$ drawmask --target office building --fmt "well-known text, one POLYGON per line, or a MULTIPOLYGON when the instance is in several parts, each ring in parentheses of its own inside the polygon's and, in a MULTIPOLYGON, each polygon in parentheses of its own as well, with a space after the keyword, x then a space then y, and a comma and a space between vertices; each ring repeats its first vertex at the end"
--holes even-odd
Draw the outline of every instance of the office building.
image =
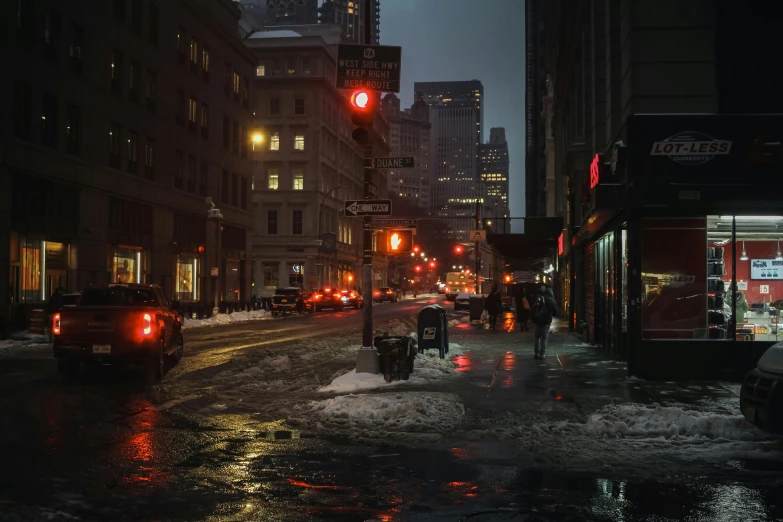
POLYGON ((8 70, 0 92, 11 105, 13 114, 0 129, 5 148, 0 184, 0 272, 0 317, 23 327, 27 311, 44 303, 57 287, 78 292, 91 283, 129 282, 156 283, 175 301, 213 306, 217 287, 219 300, 231 303, 250 300, 250 197, 252 117, 249 88, 255 60, 237 37, 238 8, 229 0, 194 3, 177 0, 161 4, 142 2, 84 2, 65 0, 55 3, 5 2, 0 9, 9 42, 0 52, 8 70), (220 211, 223 220, 207 219, 209 196, 220 211))
POLYGON ((525 178, 525 215, 529 217, 551 217, 555 213, 547 214, 547 197, 554 201, 553 184, 547 189, 546 168, 544 150, 546 144, 545 129, 542 121, 544 106, 544 97, 546 93, 546 70, 544 65, 546 46, 544 30, 544 19, 546 12, 546 0, 525 0, 526 78, 525 103, 526 107, 525 178))
MULTIPOLYGON (((256 58, 255 97, 256 122, 265 131, 265 143, 258 150, 253 186, 254 232, 253 244, 254 290, 257 296, 270 297, 277 287, 292 286, 314 289, 326 286, 345 288, 360 286, 363 244, 361 219, 344 216, 344 200, 364 198, 363 156, 353 140, 350 103, 345 92, 335 88, 333 77, 336 66, 335 46, 341 39, 341 29, 324 25, 318 33, 310 33, 311 26, 303 26, 301 34, 295 32, 297 26, 254 33, 245 41, 256 58)), ((375 118, 374 147, 379 156, 388 155, 388 126, 383 118, 375 118)), ((383 286, 386 282, 386 260, 384 256, 375 256, 373 262, 374 286, 383 286)), ((374 173, 379 199, 387 196, 386 172, 379 170, 374 173)))
POLYGON ((429 122, 429 111, 425 102, 419 98, 411 107, 401 112, 399 98, 394 94, 387 94, 382 100, 381 111, 389 122, 390 142, 390 155, 394 157, 414 157, 414 167, 409 169, 387 169, 389 192, 397 197, 401 198, 424 210, 429 211, 430 205, 429 144, 429 138, 431 126, 429 122))
POLYGON ((343 28, 343 40, 349 43, 365 44, 365 22, 364 11, 366 3, 370 4, 372 22, 370 44, 380 45, 380 0, 333 0, 325 0, 319 10, 319 22, 326 24, 336 24, 343 28))
POLYGON ((483 86, 479 80, 465 81, 435 82, 415 82, 414 87, 416 98, 422 98, 429 108, 431 128, 430 144, 431 210, 434 215, 444 217, 450 226, 445 231, 445 239, 457 242, 467 240, 469 230, 475 227, 477 204, 484 200, 478 170, 478 147, 481 142, 483 117, 483 86))
POLYGON ((482 211, 485 227, 492 233, 509 233, 511 221, 507 219, 510 217, 508 200, 509 194, 509 163, 508 148, 504 128, 490 128, 490 142, 479 146, 479 160, 480 180, 484 187, 485 196, 482 211))

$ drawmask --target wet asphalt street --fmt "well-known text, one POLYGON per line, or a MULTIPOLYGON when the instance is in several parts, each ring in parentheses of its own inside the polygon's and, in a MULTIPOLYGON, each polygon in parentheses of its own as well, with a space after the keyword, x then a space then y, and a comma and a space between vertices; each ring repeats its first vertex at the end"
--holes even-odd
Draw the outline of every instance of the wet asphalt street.
MULTIPOLYGON (((731 416, 737 398, 731 385, 627 383, 621 366, 603 361, 593 348, 580 347, 566 333, 552 333, 551 357, 542 363, 532 362, 525 347, 530 335, 514 332, 513 317, 507 317, 500 332, 479 331, 463 323, 454 326, 452 340, 470 348, 454 356, 457 377, 418 383, 404 389, 410 395, 460 401, 465 415, 452 425, 425 422, 439 411, 413 407, 409 415, 424 417, 421 426, 373 431, 364 424, 320 417, 305 405, 325 399, 316 389, 354 366, 353 351, 360 341, 361 311, 346 311, 186 330, 186 355, 155 387, 147 388, 137 372, 116 368, 86 369, 75 383, 60 383, 51 354, 43 348, 0 360, 0 520, 470 520, 541 520, 708 521, 783 520, 783 467, 779 440, 757 434, 724 444, 697 438, 664 437, 642 442, 587 436, 579 430, 593 412, 618 401, 639 404, 690 404, 699 409, 707 396, 713 412, 731 416)), ((376 331, 406 334, 415 330, 415 315, 430 299, 377 306, 374 314, 376 331)), ((403 395, 395 388, 377 396, 395 398, 403 395)))

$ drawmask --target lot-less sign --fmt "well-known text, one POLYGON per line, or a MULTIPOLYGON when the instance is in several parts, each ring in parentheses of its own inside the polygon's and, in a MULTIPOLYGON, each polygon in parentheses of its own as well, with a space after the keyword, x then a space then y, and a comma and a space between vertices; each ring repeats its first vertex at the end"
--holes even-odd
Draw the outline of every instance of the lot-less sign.
POLYGON ((364 89, 385 92, 399 92, 400 86, 401 54, 401 46, 372 46, 348 44, 338 44, 337 89, 364 89))

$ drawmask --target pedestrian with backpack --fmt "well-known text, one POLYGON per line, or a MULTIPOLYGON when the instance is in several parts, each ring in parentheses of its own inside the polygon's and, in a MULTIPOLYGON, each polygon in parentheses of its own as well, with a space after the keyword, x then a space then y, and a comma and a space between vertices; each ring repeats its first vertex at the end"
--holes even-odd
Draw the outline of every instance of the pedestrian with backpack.
POLYGON ((500 293, 497 287, 493 287, 485 302, 485 310, 487 311, 489 318, 489 325, 490 329, 494 330, 496 329, 497 319, 502 310, 502 301, 500 293))
POLYGON ((539 286, 539 294, 532 306, 531 311, 531 318, 534 325, 534 359, 543 359, 545 355, 550 328, 554 316, 558 315, 558 308, 552 290, 544 285, 539 286))

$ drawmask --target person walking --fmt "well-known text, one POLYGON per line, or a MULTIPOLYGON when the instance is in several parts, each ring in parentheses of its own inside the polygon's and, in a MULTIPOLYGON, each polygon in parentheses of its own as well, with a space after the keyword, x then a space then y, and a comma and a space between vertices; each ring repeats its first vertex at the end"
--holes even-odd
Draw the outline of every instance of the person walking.
POLYGON ((492 330, 496 329, 497 318, 502 309, 502 302, 500 294, 497 287, 493 287, 485 302, 485 309, 489 316, 489 325, 492 330))
POLYGON ((534 303, 531 309, 530 315, 534 325, 534 359, 543 359, 545 356, 548 338, 552 321, 554 316, 558 315, 559 311, 552 290, 544 285, 540 285, 539 294, 534 303))
POLYGON ((520 331, 529 331, 528 322, 530 315, 530 304, 527 298, 523 287, 520 287, 515 297, 515 304, 517 315, 517 319, 520 325, 520 331))

